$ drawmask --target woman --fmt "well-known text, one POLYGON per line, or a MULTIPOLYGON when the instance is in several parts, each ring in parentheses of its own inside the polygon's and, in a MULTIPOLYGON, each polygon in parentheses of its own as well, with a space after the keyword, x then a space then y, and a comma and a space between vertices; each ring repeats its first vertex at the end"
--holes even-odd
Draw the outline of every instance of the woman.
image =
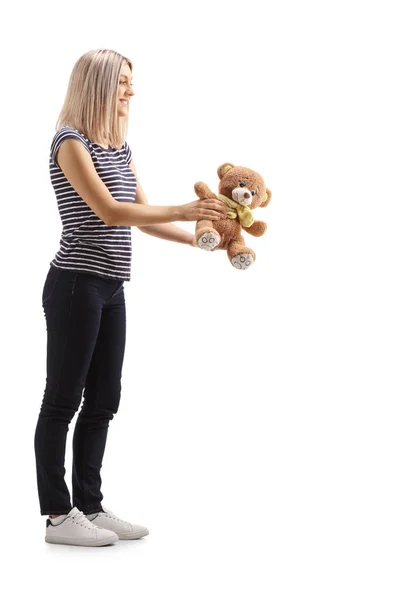
POLYGON ((136 226, 148 234, 189 245, 195 245, 194 236, 172 224, 173 221, 195 221, 205 218, 212 220, 226 217, 226 205, 217 199, 198 200, 181 206, 150 207, 138 179, 130 148, 126 141, 130 100, 134 93, 131 86, 132 65, 129 59, 111 50, 94 50, 86 53, 75 63, 50 150, 50 174, 63 227, 59 250, 51 262, 43 290, 42 301, 47 327, 47 375, 45 392, 35 432, 35 449, 38 490, 41 514, 48 515, 45 538, 46 542, 90 546, 101 546, 122 539, 136 539, 149 534, 147 529, 121 519, 102 505, 101 480, 100 474, 109 424, 119 406, 126 331, 124 281, 130 281, 131 253, 131 226, 136 226), (65 447, 69 424, 80 406, 83 389, 84 400, 76 422, 73 439, 72 502, 64 478, 65 447))

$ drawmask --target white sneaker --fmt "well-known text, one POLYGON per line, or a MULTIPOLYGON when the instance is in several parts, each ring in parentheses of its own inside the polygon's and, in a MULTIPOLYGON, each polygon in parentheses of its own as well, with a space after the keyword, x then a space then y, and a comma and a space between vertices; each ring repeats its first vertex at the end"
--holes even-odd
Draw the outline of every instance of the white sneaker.
POLYGON ((56 525, 52 524, 49 517, 46 522, 46 532, 45 541, 51 543, 66 544, 82 546, 101 546, 117 542, 119 538, 116 533, 96 525, 87 519, 85 515, 74 506, 62 522, 56 525))
POLYGON ((149 534, 148 529, 144 526, 132 524, 119 518, 111 511, 103 505, 102 506, 104 512, 89 514, 87 516, 90 521, 100 527, 103 527, 115 532, 119 538, 125 540, 132 539, 139 539, 149 534))

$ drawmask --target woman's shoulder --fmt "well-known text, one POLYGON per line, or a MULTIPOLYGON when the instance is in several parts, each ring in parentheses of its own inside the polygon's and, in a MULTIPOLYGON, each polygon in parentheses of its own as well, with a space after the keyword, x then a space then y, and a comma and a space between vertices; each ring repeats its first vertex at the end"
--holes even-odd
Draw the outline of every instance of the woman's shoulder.
POLYGON ((91 153, 91 146, 90 142, 86 136, 82 132, 77 129, 70 126, 63 126, 54 134, 50 149, 50 157, 53 162, 58 166, 57 160, 56 158, 58 150, 63 141, 64 141, 68 138, 74 138, 79 140, 89 153, 91 153))
POLYGON ((78 137, 84 140, 88 143, 90 143, 90 141, 84 133, 77 129, 71 126, 64 126, 59 129, 58 129, 54 135, 54 138, 63 137, 68 134, 78 137))

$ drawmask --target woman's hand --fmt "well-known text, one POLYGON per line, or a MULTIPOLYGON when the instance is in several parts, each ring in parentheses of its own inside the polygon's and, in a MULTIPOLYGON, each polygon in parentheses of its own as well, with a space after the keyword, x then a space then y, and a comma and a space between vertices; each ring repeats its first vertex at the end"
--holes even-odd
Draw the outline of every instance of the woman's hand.
POLYGON ((205 199, 200 199, 187 204, 182 205, 180 208, 181 212, 181 216, 180 220, 185 221, 211 220, 225 219, 228 208, 226 204, 217 198, 209 198, 205 199))

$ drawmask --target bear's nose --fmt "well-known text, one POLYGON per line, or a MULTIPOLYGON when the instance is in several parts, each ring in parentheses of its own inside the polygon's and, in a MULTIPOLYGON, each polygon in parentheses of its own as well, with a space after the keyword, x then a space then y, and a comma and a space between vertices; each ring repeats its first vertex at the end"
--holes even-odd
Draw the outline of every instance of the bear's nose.
POLYGON ((246 198, 250 198, 250 193, 246 191, 243 195, 245 199, 246 198))

